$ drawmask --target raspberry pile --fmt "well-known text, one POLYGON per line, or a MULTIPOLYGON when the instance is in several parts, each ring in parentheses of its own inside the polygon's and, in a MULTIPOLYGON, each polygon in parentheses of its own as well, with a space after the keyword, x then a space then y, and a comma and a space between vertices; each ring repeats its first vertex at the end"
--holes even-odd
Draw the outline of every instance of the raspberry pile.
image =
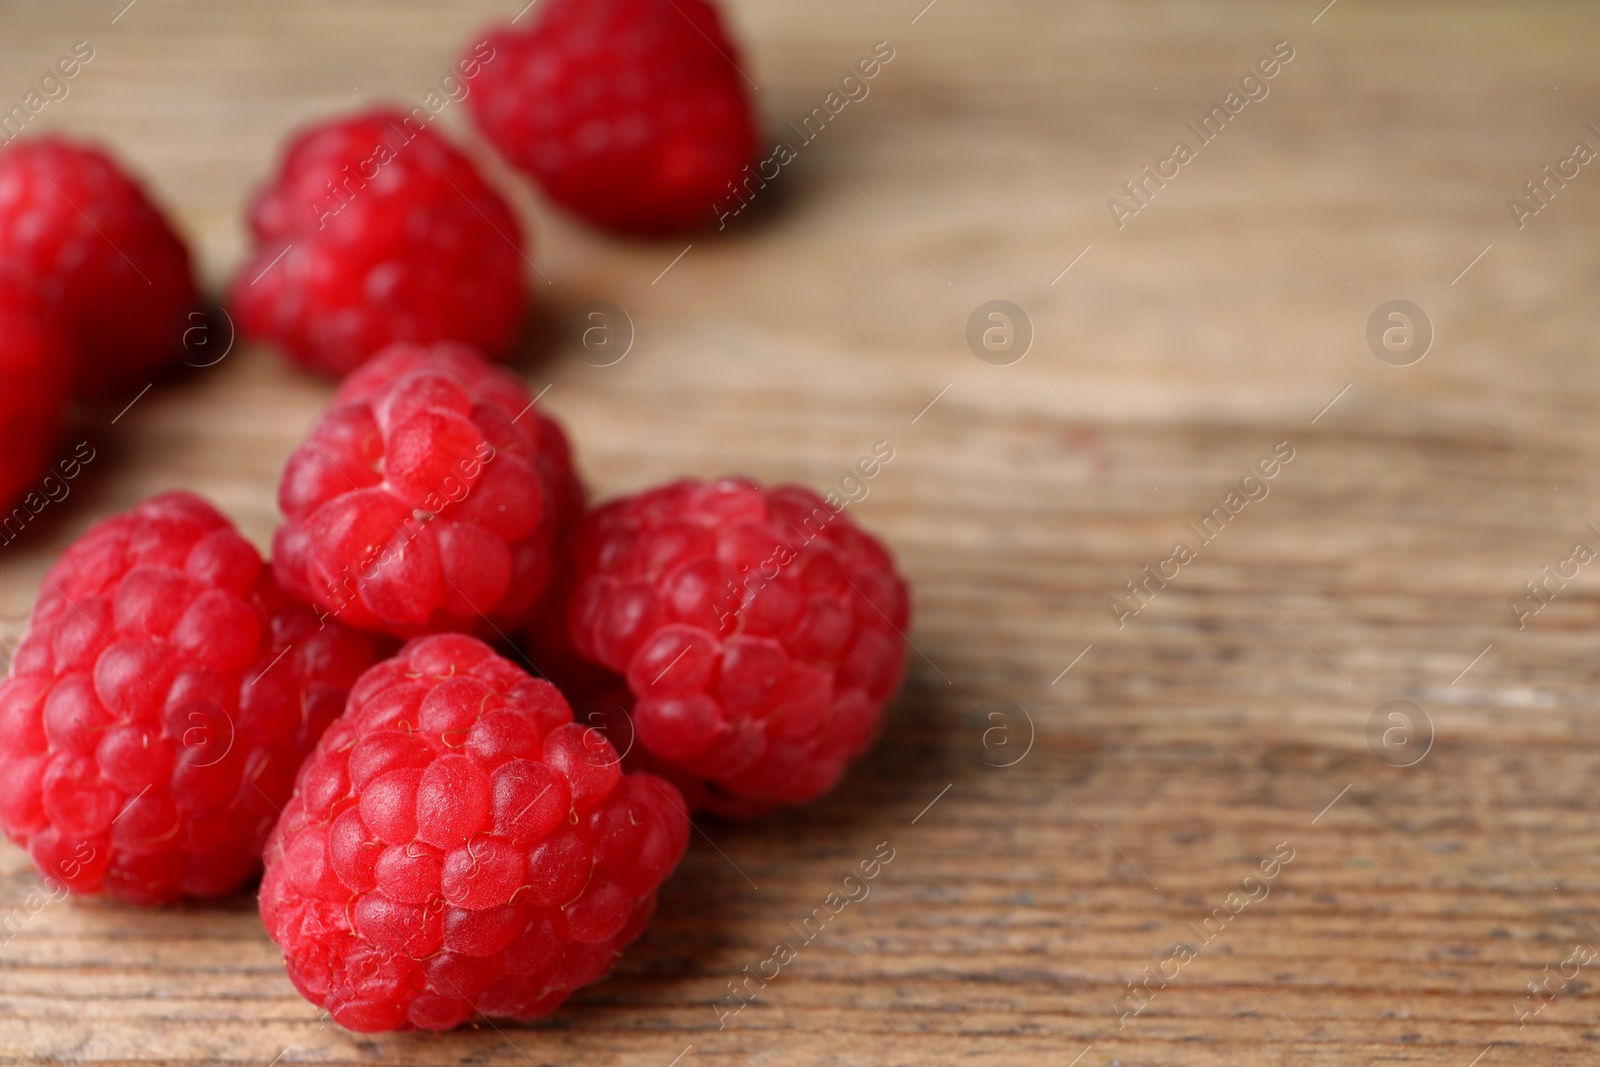
POLYGON ((257 245, 232 286, 231 304, 243 332, 279 343, 298 364, 337 377, 348 373, 381 349, 395 342, 461 341, 495 355, 505 354, 528 309, 523 273, 525 254, 521 227, 506 200, 485 181, 474 164, 441 135, 409 114, 385 109, 315 126, 294 137, 273 180, 257 196, 249 220, 257 245))
POLYGON ((569 618, 571 641, 584 657, 622 675, 630 694, 637 745, 696 802, 730 815, 746 815, 815 799, 834 785, 847 763, 860 755, 876 736, 885 703, 898 687, 905 667, 904 633, 910 615, 907 590, 884 547, 810 490, 785 485, 768 491, 727 478, 707 483, 685 480, 606 504, 589 516, 583 528, 569 618))
MULTIPOLYGON (((51 884, 147 906, 229 894, 261 870, 259 912, 297 990, 351 1031, 446 1030, 478 1017, 539 1018, 606 973, 651 919, 658 889, 685 853, 693 808, 744 818, 821 797, 871 744, 904 671, 909 592, 883 546, 814 492, 731 480, 674 482, 588 511, 566 435, 517 376, 500 366, 526 314, 524 233, 514 211, 469 159, 432 128, 433 105, 406 113, 385 108, 323 123, 297 134, 249 214, 256 245, 229 293, 240 330, 278 343, 297 364, 344 380, 282 473, 271 564, 211 504, 171 491, 92 526, 50 569, 0 689, 0 825, 51 884), (527 674, 484 641, 521 642, 545 677, 527 674)), ((530 30, 497 30, 458 65, 463 95, 487 138, 559 203, 600 226, 649 235, 702 226, 752 156, 757 132, 735 50, 709 0, 545 0, 530 30)), ((165 370, 201 316, 186 248, 138 186, 97 150, 43 137, 0 153, 0 504, 32 500, 73 396, 108 394, 165 370)))
POLYGON ((347 379, 324 414, 286 464, 278 499, 287 520, 274 537, 274 570, 285 589, 349 625, 407 636, 447 630, 492 633, 517 626, 546 588, 562 526, 575 523, 584 494, 573 472, 569 446, 559 426, 538 412, 522 381, 457 342, 426 347, 403 344, 391 347, 347 379))
POLYGON ((186 331, 202 318, 187 248, 141 188, 104 152, 54 136, 21 141, 0 154, 0 266, 33 280, 42 298, 58 311, 69 332, 77 363, 78 390, 95 395, 143 385, 175 363, 186 331))
POLYGON ((510 162, 536 179, 549 198, 597 225, 634 233, 657 234, 709 226, 715 206, 754 158, 757 134, 737 51, 708 0, 543 0, 535 23, 525 32, 506 27, 487 35, 496 57, 467 81, 473 90, 466 100, 480 129, 510 162))
POLYGON ((268 845, 259 906, 268 931, 284 952, 291 979, 302 994, 350 1030, 449 1029, 479 1013, 525 1020, 553 1011, 573 990, 608 973, 621 948, 642 932, 654 908, 655 890, 684 853, 689 829, 682 799, 669 783, 645 774, 623 774, 616 753, 598 732, 576 724, 562 694, 548 681, 532 678, 474 638, 450 633, 417 639, 358 680, 345 712, 302 768, 294 795, 268 845))
POLYGON ((386 641, 336 625, 319 628, 312 611, 281 594, 254 548, 216 511, 192 494, 170 493, 95 525, 52 566, 0 692, 0 827, 27 849, 39 872, 77 892, 103 892, 140 905, 227 894, 250 877, 303 758, 341 711, 349 685, 390 647, 386 641))

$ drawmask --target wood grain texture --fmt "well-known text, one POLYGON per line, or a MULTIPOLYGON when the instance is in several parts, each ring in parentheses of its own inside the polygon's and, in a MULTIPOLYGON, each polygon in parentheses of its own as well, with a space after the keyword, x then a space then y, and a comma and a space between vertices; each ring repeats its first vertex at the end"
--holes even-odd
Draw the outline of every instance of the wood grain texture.
MULTIPOLYGON (((1600 170, 1587 166, 1519 231, 1504 202, 1582 139, 1600 149, 1599 11, 1574 3, 1219 3, 739 1, 730 4, 764 116, 779 138, 879 39, 897 56, 726 233, 666 244, 608 239, 551 211, 488 159, 538 234, 540 324, 521 369, 575 434, 585 476, 605 496, 685 472, 831 484, 879 439, 896 453, 854 512, 893 544, 916 588, 913 670, 881 744, 824 802, 749 825, 704 821, 651 929, 610 978, 542 1024, 367 1038, 334 1028, 293 992, 249 898, 153 913, 93 902, 45 906, 0 947, 0 1060, 22 1063, 833 1065, 1592 1064, 1600 1047, 1591 964, 1520 1027, 1528 990, 1581 944, 1600 946, 1598 569, 1586 568, 1520 631, 1507 604, 1600 524, 1596 282, 1600 280, 1600 170), (1105 204, 1282 39, 1296 58, 1120 231, 1105 204), (1106 606, 1280 440, 1295 459, 1123 629, 1106 606), (718 1001, 885 840, 896 857, 753 1001, 719 1028, 718 1001), (1363 337, 1372 310, 1394 297, 1422 304, 1438 332, 1427 358, 1405 369, 1378 362, 1363 337), (1007 368, 980 363, 963 341, 968 315, 991 297, 1024 306, 1037 334, 1027 358, 1007 368), (626 307, 638 330, 633 352, 608 369, 581 363, 568 339, 577 307, 598 297, 626 307), (1400 698, 1426 709, 1434 743, 1414 767, 1378 760, 1366 735, 1375 708, 1400 698), (1295 857, 1205 945, 1194 930, 1281 841, 1295 857), (1163 967, 1179 941, 1199 948, 1140 1014, 1118 1020, 1130 984, 1163 967)), ((0 103, 16 99, 79 38, 97 57, 36 125, 106 139, 152 181, 191 237, 213 289, 243 256, 242 200, 296 123, 374 98, 420 101, 475 26, 516 13, 509 3, 138 0, 0 5, 0 103)), ((14 638, 49 560, 95 519, 171 485, 208 493, 265 547, 277 471, 331 390, 244 346, 218 365, 155 388, 127 412, 85 411, 80 432, 100 453, 72 494, 0 554, 0 607, 14 638)), ((0 847, 0 911, 39 887, 17 848, 0 847)), ((469 137, 458 105, 439 121, 469 137)))

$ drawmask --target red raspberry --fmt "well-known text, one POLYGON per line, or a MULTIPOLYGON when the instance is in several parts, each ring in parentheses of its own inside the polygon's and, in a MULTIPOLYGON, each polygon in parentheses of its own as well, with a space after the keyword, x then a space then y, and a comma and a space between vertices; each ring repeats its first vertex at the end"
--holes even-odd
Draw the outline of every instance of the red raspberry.
POLYGON ((834 785, 847 763, 865 751, 877 733, 884 705, 898 687, 906 664, 903 638, 909 615, 908 591, 883 546, 807 489, 789 486, 766 490, 727 478, 703 484, 688 479, 606 504, 588 516, 581 539, 576 591, 568 611, 572 642, 583 656, 621 673, 637 702, 632 711, 637 745, 676 780, 703 779, 706 805, 728 814, 752 814, 774 806, 812 801, 834 785))
POLYGON ((192 315, 198 315, 199 301, 187 248, 146 194, 105 152, 56 137, 25 140, 0 154, 0 263, 35 281, 43 297, 62 312, 71 329, 82 390, 97 394, 143 385, 174 362, 192 315))
POLYGON ((389 343, 460 340, 499 357, 509 348, 527 310, 522 231, 510 206, 458 149, 415 116, 384 109, 310 127, 292 139, 276 177, 256 197, 249 220, 258 245, 232 284, 231 304, 244 332, 279 342, 296 362, 333 376, 344 376, 389 343))
POLYGON ((488 34, 489 57, 467 81, 473 90, 466 100, 481 130, 512 163, 535 178, 552 199, 599 226, 650 234, 704 227, 714 219, 715 205, 754 157, 757 132, 737 54, 714 7, 705 0, 543 0, 536 23, 524 33, 506 27, 488 34))
MULTIPOLYGON (((6 511, 36 485, 52 455, 60 431, 72 381, 73 358, 56 317, 24 282, 0 269, 0 458, 0 512, 6 511)), ((0 514, 0 544, 15 538, 19 524, 6 525, 5 516, 0 514)))
POLYGON ((203 500, 185 493, 168 493, 96 524, 51 569, 0 692, 0 827, 27 850, 40 874, 80 893, 103 892, 140 905, 227 894, 249 878, 303 758, 342 708, 349 685, 386 650, 373 638, 336 625, 319 629, 312 612, 279 593, 255 549, 203 500))
POLYGON ((557 424, 533 409, 533 399, 514 374, 490 364, 464 345, 445 342, 428 347, 400 344, 388 349, 347 379, 305 443, 290 456, 279 489, 279 504, 287 520, 274 537, 274 567, 283 588, 352 626, 408 636, 447 630, 493 633, 519 625, 547 586, 561 526, 582 510, 582 496, 565 436, 557 424))
POLYGON ((642 932, 654 908, 655 891, 685 851, 689 827, 682 800, 672 785, 647 775, 623 775, 614 751, 599 733, 573 722, 568 704, 550 682, 534 679, 475 639, 457 633, 414 639, 394 658, 369 669, 352 690, 346 711, 301 770, 292 798, 268 845, 259 906, 299 991, 349 1030, 450 1029, 478 1013, 525 1020, 553 1011, 575 989, 603 977, 624 946, 642 932))

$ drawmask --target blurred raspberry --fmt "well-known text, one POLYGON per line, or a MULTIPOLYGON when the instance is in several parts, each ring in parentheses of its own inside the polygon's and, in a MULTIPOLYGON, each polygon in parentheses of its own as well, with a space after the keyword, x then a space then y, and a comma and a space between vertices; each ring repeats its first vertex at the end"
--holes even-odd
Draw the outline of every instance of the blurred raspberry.
POLYGON ((572 643, 581 655, 623 675, 636 704, 630 709, 637 750, 705 806, 737 816, 814 799, 832 787, 848 763, 866 750, 878 731, 884 705, 898 688, 906 664, 903 632, 909 624, 908 592, 884 547, 807 489, 785 486, 766 491, 737 480, 684 481, 608 503, 589 515, 580 537, 577 582, 568 613, 572 643))
POLYGON ((366 673, 351 692, 348 708, 301 770, 292 798, 268 845, 260 912, 298 990, 349 1030, 449 1029, 479 1014, 527 1020, 555 1010, 573 990, 604 977, 623 948, 643 931, 654 908, 656 888, 678 863, 690 832, 682 800, 670 784, 645 775, 623 775, 615 752, 600 734, 573 722, 568 704, 550 682, 534 679, 475 639, 451 633, 418 639, 366 673))
MULTIPOLYGON (((37 488, 58 439, 72 383, 73 357, 57 315, 19 278, 0 269, 0 458, 0 512, 6 512, 30 490, 37 488)), ((7 516, 0 513, 0 541, 8 541, 18 533, 15 521, 7 526, 7 516)))
POLYGON ((704 227, 714 219, 714 203, 729 196, 729 187, 754 158, 757 132, 738 57, 715 8, 705 0, 544 0, 529 30, 499 29, 486 37, 492 55, 468 81, 472 91, 466 100, 481 130, 511 162, 537 180, 550 198, 597 225, 649 235, 704 227))
POLYGON ((216 511, 194 495, 170 492, 94 526, 52 566, 0 693, 0 827, 27 850, 41 875, 78 893, 103 892, 140 905, 227 894, 249 878, 302 760, 341 709, 350 684, 392 645, 334 624, 320 629, 312 612, 281 594, 254 548, 216 511))
POLYGON ((583 491, 573 471, 569 445, 559 425, 533 408, 533 399, 518 379, 461 344, 441 343, 430 347, 396 344, 347 378, 305 443, 290 456, 279 487, 279 505, 287 519, 274 538, 274 567, 284 589, 351 626, 409 636, 451 629, 492 635, 516 630, 544 591, 561 550, 560 530, 582 512, 583 491))
POLYGON ((71 332, 80 391, 101 394, 143 385, 176 362, 185 331, 200 310, 188 249, 144 192, 105 152, 54 136, 24 140, 0 153, 0 264, 31 280, 46 301, 57 308, 71 332))
POLYGON ((257 196, 249 218, 257 247, 235 279, 230 300, 243 332, 278 342, 297 363, 333 376, 344 376, 390 343, 459 340, 498 357, 507 353, 527 309, 523 232, 510 206, 458 149, 415 116, 384 109, 317 125, 299 133, 290 143, 277 174, 257 196))

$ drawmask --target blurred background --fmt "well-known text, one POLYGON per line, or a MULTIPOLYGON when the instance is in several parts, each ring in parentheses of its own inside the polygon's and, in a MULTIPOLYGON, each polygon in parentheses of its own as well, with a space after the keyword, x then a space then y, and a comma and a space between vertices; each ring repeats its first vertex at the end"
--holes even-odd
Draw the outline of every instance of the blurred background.
MULTIPOLYGON (((895 58, 727 229, 650 242, 602 234, 552 207, 490 152, 454 103, 437 120, 517 206, 530 233, 536 315, 515 366, 573 436, 580 469, 599 499, 689 473, 833 487, 881 440, 895 451, 853 513, 892 546, 915 589, 914 658, 882 744, 823 802, 749 825, 704 821, 652 927, 610 978, 543 1023, 426 1037, 352 1035, 319 1020, 288 984, 249 898, 153 914, 98 903, 53 905, 0 947, 0 1058, 8 1062, 831 1064, 1581 1064, 1599 1047, 1588 968, 1568 962, 1599 939, 1596 579, 1587 571, 1536 602, 1527 586, 1598 535, 1595 332, 1600 170, 1573 162, 1579 142, 1600 153, 1600 11, 1591 4, 1503 0, 1121 3, 1098 0, 730 2, 722 4, 770 140, 800 141, 792 128, 882 41, 895 58), (896 851, 879 880, 736 1018, 719 1019, 719 998, 882 841, 896 851), (634 343, 619 363, 582 358, 582 309, 600 299, 627 312, 634 343), (1282 862, 1268 894, 1235 911, 1228 897, 1270 855, 1282 862), (1148 1002, 1130 992, 1152 972, 1171 975, 1178 943, 1195 952, 1148 1002), (1195 929, 1220 906, 1233 918, 1213 939, 1195 929), (1229 120, 1215 135, 1198 128, 1220 106, 1229 120)), ((27 127, 103 141, 139 175, 189 241, 214 296, 246 255, 245 203, 297 126, 379 101, 419 104, 481 27, 519 15, 517 4, 277 0, 0 3, 0 105, 9 108, 81 40, 95 57, 27 127)), ((14 642, 49 562, 92 522, 166 487, 201 491, 267 549, 279 471, 333 390, 264 347, 237 344, 218 363, 158 384, 132 406, 83 410, 74 435, 99 453, 66 498, 0 551, 0 614, 14 642)), ((0 845, 0 895, 20 900, 36 882, 20 849, 0 845)))

